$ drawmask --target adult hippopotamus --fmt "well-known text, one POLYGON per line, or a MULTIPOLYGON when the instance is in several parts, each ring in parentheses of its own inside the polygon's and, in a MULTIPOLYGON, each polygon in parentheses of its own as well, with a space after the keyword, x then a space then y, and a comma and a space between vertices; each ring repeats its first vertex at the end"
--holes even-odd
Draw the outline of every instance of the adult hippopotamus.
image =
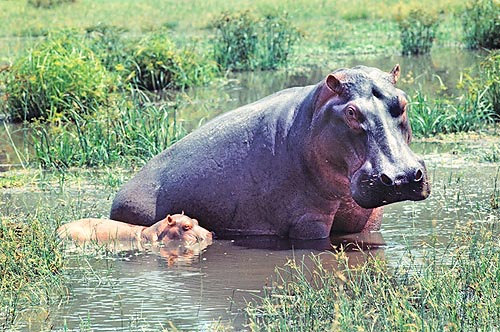
POLYGON ((397 64, 390 73, 364 66, 336 70, 316 85, 286 89, 253 103, 223 114, 188 135, 149 161, 116 195, 111 210, 111 219, 150 225, 166 214, 183 211, 200 220, 200 224, 223 237, 234 234, 247 235, 273 235, 302 239, 326 238, 333 232, 351 233, 380 228, 383 205, 404 200, 424 200, 431 192, 424 162, 410 150, 411 130, 407 113, 407 95, 395 86, 401 69, 397 64))

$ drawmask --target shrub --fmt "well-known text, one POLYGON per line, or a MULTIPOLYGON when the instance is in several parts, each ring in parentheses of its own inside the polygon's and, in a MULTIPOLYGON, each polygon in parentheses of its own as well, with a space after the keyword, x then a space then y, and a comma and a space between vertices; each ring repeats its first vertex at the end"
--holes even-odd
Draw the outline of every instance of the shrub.
POLYGON ((482 84, 487 88, 486 96, 499 120, 500 118, 500 51, 492 51, 480 64, 480 71, 482 80, 482 84))
POLYGON ((435 38, 438 25, 438 19, 437 15, 428 12, 420 8, 414 8, 405 16, 400 15, 396 18, 398 23, 401 34, 402 55, 412 55, 427 54, 431 51, 432 44, 435 38))
POLYGON ((5 109, 8 115, 14 120, 29 120, 42 117, 46 119, 57 114, 63 114, 69 111, 77 110, 84 113, 93 110, 106 101, 112 81, 108 73, 90 49, 86 47, 82 41, 69 31, 51 34, 26 54, 15 61, 5 76, 5 109))
POLYGON ((464 37, 466 46, 471 49, 484 48, 493 49, 500 48, 500 2, 497 0, 473 0, 466 8, 462 16, 462 23, 464 31, 464 37))
POLYGON ((496 115, 497 120, 500 119, 500 51, 491 51, 479 65, 479 69, 470 69, 465 72, 462 79, 458 87, 465 88, 467 95, 471 98, 481 98, 483 108, 490 108, 496 115))
POLYGON ((414 96, 411 101, 409 115, 410 120, 413 132, 416 136, 427 137, 442 133, 448 133, 465 132, 482 129, 485 124, 494 122, 494 114, 484 97, 487 89, 483 89, 481 93, 472 94, 466 93, 453 101, 445 99, 437 99, 431 102, 425 96, 418 92, 414 96))
POLYGON ((35 162, 44 168, 66 169, 70 167, 92 166, 99 166, 116 163, 128 164, 133 163, 143 164, 162 151, 185 134, 181 125, 177 122, 175 106, 159 106, 151 101, 145 94, 133 90, 131 99, 125 100, 116 107, 111 107, 88 114, 83 115, 76 113, 69 116, 72 121, 52 119, 51 127, 37 121, 31 124, 35 162))
POLYGON ((179 50, 173 42, 167 37, 166 32, 160 31, 144 38, 138 42, 136 47, 132 50, 132 54, 128 68, 128 79, 134 84, 143 89, 153 91, 157 91, 165 89, 182 89, 193 86, 205 84, 212 80, 216 71, 216 65, 203 56, 187 49, 179 50))
POLYGON ((127 63, 130 56, 130 47, 129 43, 125 42, 122 36, 126 29, 110 25, 100 23, 96 25, 86 28, 86 35, 88 46, 100 60, 106 69, 110 71, 120 71, 125 65, 127 63))
POLYGON ((37 8, 49 8, 66 3, 73 3, 77 1, 75 0, 28 0, 28 4, 29 4, 37 8))
POLYGON ((216 30, 216 36, 213 41, 214 49, 214 56, 217 63, 224 69, 237 70, 270 69, 274 69, 287 63, 293 47, 300 37, 300 33, 290 22, 286 15, 279 16, 273 15, 268 15, 261 19, 255 18, 250 12, 246 11, 232 14, 230 13, 223 13, 212 23, 216 30))

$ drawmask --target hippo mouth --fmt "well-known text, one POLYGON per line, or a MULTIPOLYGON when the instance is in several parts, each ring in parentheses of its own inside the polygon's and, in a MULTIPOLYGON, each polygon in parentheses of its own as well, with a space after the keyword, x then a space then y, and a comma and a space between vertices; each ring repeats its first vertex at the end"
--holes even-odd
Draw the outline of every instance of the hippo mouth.
POLYGON ((351 193, 354 200, 357 204, 364 208, 369 209, 405 200, 418 201, 426 199, 430 194, 430 186, 426 172, 418 170, 418 171, 400 176, 393 180, 384 174, 370 175, 366 173, 355 174, 351 182, 351 193))

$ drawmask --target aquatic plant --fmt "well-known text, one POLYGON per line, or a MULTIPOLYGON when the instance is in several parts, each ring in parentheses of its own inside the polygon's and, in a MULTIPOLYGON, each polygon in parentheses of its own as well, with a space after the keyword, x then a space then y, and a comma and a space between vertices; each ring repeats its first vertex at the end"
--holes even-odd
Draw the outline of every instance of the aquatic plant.
POLYGON ((0 214, 0 269, 3 273, 0 273, 0 330, 8 329, 15 321, 20 312, 28 306, 35 306, 53 302, 64 292, 63 281, 61 274, 64 264, 62 252, 52 229, 39 218, 36 214, 22 215, 25 219, 18 218, 14 219, 0 214))
POLYGON ((75 0, 28 0, 28 4, 29 4, 37 8, 49 8, 66 3, 73 3, 77 1, 75 0))
POLYGON ((14 120, 20 121, 38 118, 48 119, 53 116, 76 110, 80 113, 89 113, 99 106, 106 103, 109 91, 114 87, 111 77, 93 53, 76 34, 68 31, 51 33, 25 55, 15 60, 11 67, 4 74, 5 89, 4 94, 4 111, 14 120))
POLYGON ((270 286, 260 304, 250 303, 246 310, 250 329, 254 331, 447 331, 497 330, 500 326, 500 313, 498 309, 498 298, 500 294, 500 249, 498 245, 498 228, 494 225, 480 227, 471 224, 460 228, 455 239, 444 249, 430 248, 420 260, 410 253, 401 258, 402 264, 392 267, 379 258, 366 254, 366 261, 357 265, 351 264, 344 250, 321 254, 330 255, 339 266, 331 268, 322 263, 321 255, 311 257, 314 266, 310 267, 303 261, 291 260, 283 267, 277 269, 277 282, 270 286))
POLYGON ((168 104, 158 105, 151 101, 147 95, 139 91, 132 90, 130 99, 121 102, 113 107, 97 110, 89 114, 81 114, 76 111, 68 115, 71 120, 63 119, 52 119, 50 127, 37 121, 31 125, 34 150, 34 163, 46 168, 63 169, 74 166, 101 166, 114 163, 131 164, 137 163, 142 164, 166 148, 185 134, 181 124, 176 121, 176 106, 168 104))
POLYGON ((291 23, 286 14, 281 16, 273 15, 267 15, 262 18, 257 18, 247 10, 242 12, 235 13, 223 12, 212 24, 216 31, 216 35, 213 40, 214 56, 216 62, 224 69, 237 70, 274 69, 286 64, 292 51, 292 47, 300 39, 300 33, 291 23))
POLYGON ((464 37, 465 43, 468 48, 475 49, 481 48, 494 49, 500 48, 500 2, 496 0, 471 0, 462 15, 462 22, 464 33, 464 37))
POLYGON ((168 32, 161 30, 153 33, 141 39, 132 50, 129 63, 126 68, 127 80, 142 89, 153 91, 159 91, 165 89, 182 89, 193 86, 206 84, 212 80, 215 74, 217 69, 214 63, 205 56, 187 48, 179 49, 168 37, 168 32))
POLYGON ((436 32, 439 24, 438 20, 438 16, 434 13, 425 10, 421 7, 418 7, 411 9, 407 15, 399 14, 396 18, 401 33, 400 37, 402 50, 401 51, 403 55, 415 55, 426 54, 430 52, 434 40, 436 36, 436 32))
POLYGON ((424 95, 418 91, 415 94, 411 99, 409 114, 410 121, 414 135, 422 137, 428 137, 442 133, 447 133, 466 132, 474 130, 481 130, 487 124, 493 123, 495 119, 494 114, 484 96, 488 89, 483 89, 482 92, 473 95, 466 93, 459 97, 453 100, 441 98, 437 98, 431 101, 424 95))
POLYGON ((123 34, 127 31, 125 28, 99 23, 98 24, 85 28, 86 34, 86 41, 90 49, 91 49, 107 70, 120 72, 124 70, 125 64, 129 61, 131 50, 131 42, 127 42, 123 37, 123 34))
POLYGON ((497 116, 497 119, 500 119, 500 50, 496 50, 490 52, 486 58, 480 63, 480 76, 481 82, 486 89, 487 89, 486 96, 492 107, 497 116))

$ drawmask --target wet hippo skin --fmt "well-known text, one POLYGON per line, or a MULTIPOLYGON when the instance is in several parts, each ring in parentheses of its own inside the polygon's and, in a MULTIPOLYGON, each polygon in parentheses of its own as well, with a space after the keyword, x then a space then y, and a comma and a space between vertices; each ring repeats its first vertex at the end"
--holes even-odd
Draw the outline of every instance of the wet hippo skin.
POLYGON ((233 235, 273 235, 301 239, 327 238, 331 232, 351 233, 380 228, 383 205, 404 200, 422 200, 428 197, 430 190, 425 163, 410 150, 411 130, 408 120, 406 94, 395 86, 401 70, 397 64, 389 73, 373 68, 361 66, 336 70, 316 85, 287 89, 253 103, 223 114, 196 130, 155 157, 117 192, 111 211, 111 219, 149 226, 168 213, 178 213, 182 211, 199 220, 200 225, 222 237, 233 235))
POLYGON ((210 245, 212 238, 212 233, 199 226, 198 221, 181 214, 170 215, 148 227, 135 225, 113 220, 106 219, 88 218, 77 220, 60 226, 57 231, 58 236, 63 239, 68 238, 80 243, 91 242, 103 243, 110 242, 136 242, 139 249, 141 244, 150 243, 161 242, 165 244, 172 241, 179 241, 187 245, 205 242, 210 245))

